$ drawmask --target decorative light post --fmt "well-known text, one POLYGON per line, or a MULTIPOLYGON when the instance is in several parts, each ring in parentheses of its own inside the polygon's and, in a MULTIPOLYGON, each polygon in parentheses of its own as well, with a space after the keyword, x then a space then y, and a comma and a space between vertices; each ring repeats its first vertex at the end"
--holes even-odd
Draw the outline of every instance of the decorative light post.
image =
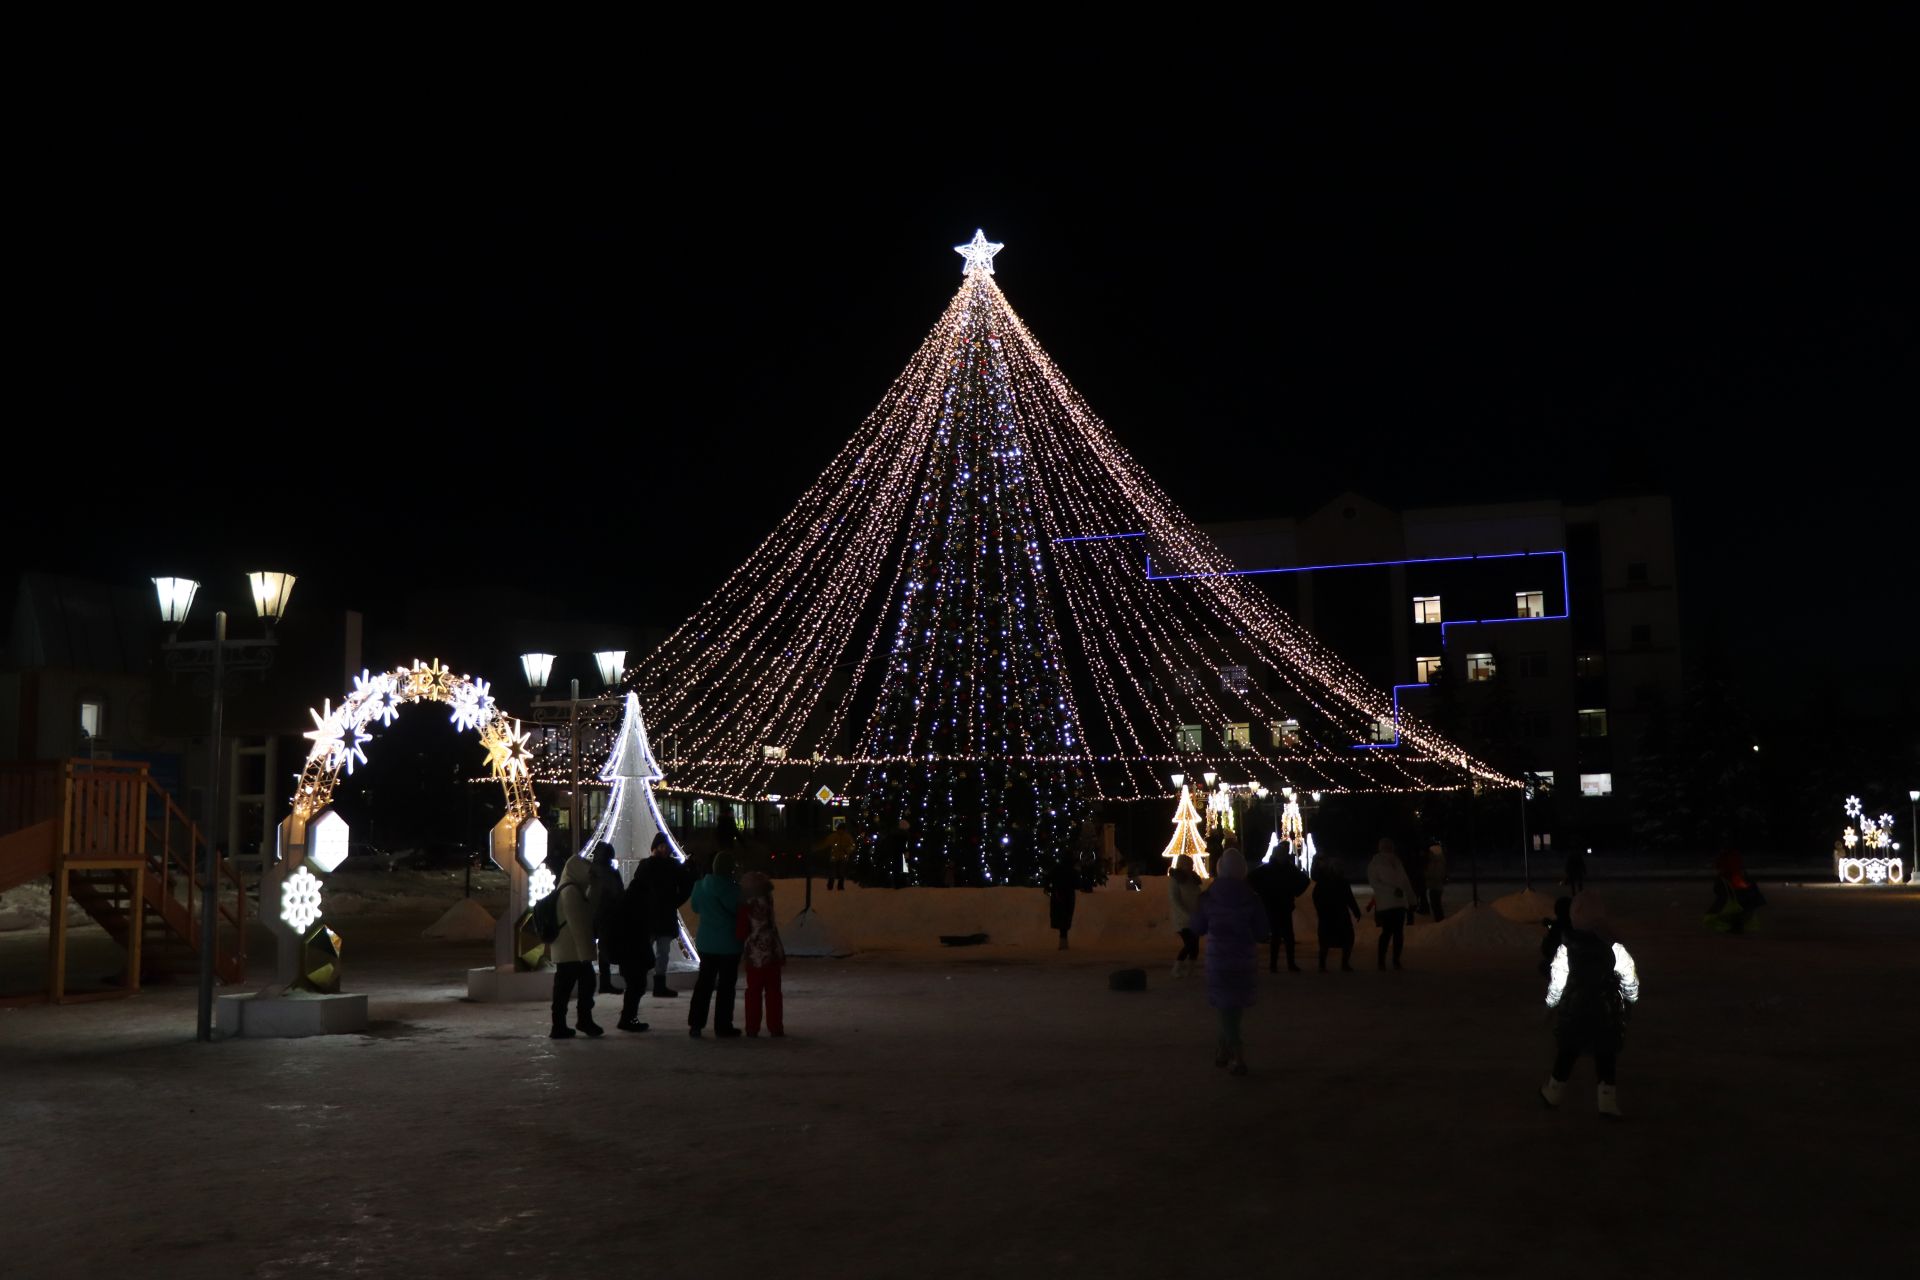
POLYGON ((556 655, 544 653, 521 654, 521 664, 530 688, 536 696, 531 704, 535 720, 542 723, 558 723, 558 712, 564 708, 569 742, 569 788, 568 811, 572 854, 581 853, 580 776, 580 717, 582 709, 618 708, 623 703, 617 687, 625 668, 626 650, 602 650, 592 654, 606 690, 599 696, 582 699, 578 677, 570 679, 567 699, 543 699, 539 695, 548 687, 556 655), (541 711, 554 713, 553 719, 542 716, 541 711))
POLYGON ((224 836, 221 828, 223 755, 224 684, 228 672, 264 672, 271 666, 277 644, 272 627, 284 617, 296 579, 292 574, 262 571, 248 574, 255 607, 266 634, 258 639, 229 640, 227 633, 227 613, 223 610, 214 613, 212 640, 183 641, 178 638, 200 585, 196 580, 178 577, 152 578, 162 620, 172 629, 162 646, 170 671, 208 677, 211 699, 206 822, 206 849, 202 871, 197 1020, 197 1039, 204 1042, 212 1040, 217 912, 218 855, 224 836))

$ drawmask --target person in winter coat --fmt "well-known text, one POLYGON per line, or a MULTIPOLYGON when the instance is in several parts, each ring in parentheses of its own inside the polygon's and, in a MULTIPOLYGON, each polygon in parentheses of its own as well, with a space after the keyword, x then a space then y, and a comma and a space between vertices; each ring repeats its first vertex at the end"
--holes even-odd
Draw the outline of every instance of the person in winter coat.
POLYGON ((1221 854, 1215 883, 1202 895, 1188 926, 1198 936, 1210 936, 1205 968, 1208 1003, 1218 1013, 1219 1033, 1215 1066, 1231 1066, 1232 1075, 1247 1074, 1241 1030, 1243 1011, 1254 1003, 1258 944, 1271 936, 1266 910, 1248 884, 1245 857, 1236 849, 1221 854))
POLYGON ((1190 919, 1199 902, 1203 885, 1189 856, 1182 855, 1176 859, 1168 877, 1170 923, 1182 940, 1182 947, 1173 964, 1172 977, 1184 977, 1199 957, 1198 937, 1190 928, 1190 919))
POLYGON ((846 887, 846 873, 854 851, 855 843, 850 831, 843 825, 834 828, 824 842, 828 857, 828 872, 826 880, 826 889, 831 892, 837 888, 844 891, 846 887))
POLYGON ((613 984, 613 969, 620 961, 622 942, 620 934, 623 918, 622 905, 625 889, 614 848, 606 842, 596 840, 582 853, 592 865, 594 874, 593 918, 598 960, 598 994, 622 995, 624 989, 613 984))
POLYGON ((1295 937, 1293 925, 1294 900, 1311 885, 1309 879, 1289 857, 1277 852, 1249 871, 1249 883, 1260 898, 1268 914, 1271 931, 1269 943, 1269 973, 1278 973, 1278 957, 1284 945, 1288 972, 1300 972, 1295 956, 1295 937))
POLYGON ((746 1036, 754 1037, 759 1034, 764 1004, 767 1027, 771 1036, 784 1037, 783 1006, 780 977, 786 957, 779 933, 772 899, 773 887, 770 878, 762 872, 752 872, 743 877, 740 884, 741 900, 735 931, 742 941, 742 952, 747 980, 745 1003, 746 1036))
POLYGON ((1546 1002, 1555 1019, 1556 1055, 1549 1078, 1539 1094, 1549 1108, 1558 1107, 1578 1056, 1591 1054, 1598 1078, 1597 1101, 1601 1116, 1620 1118, 1614 1070, 1631 1009, 1640 996, 1636 963, 1625 947, 1614 938, 1598 896, 1590 891, 1573 898, 1569 924, 1552 961, 1546 1002))
POLYGON ((649 857, 639 864, 630 890, 639 889, 644 907, 644 931, 640 936, 650 943, 653 954, 653 995, 657 998, 676 998, 679 993, 666 985, 672 946, 680 931, 679 906, 688 900, 693 883, 690 867, 677 861, 665 833, 656 833, 651 844, 649 857))
POLYGON ((1068 949, 1068 935, 1072 925, 1077 896, 1083 880, 1070 852, 1063 852, 1055 865, 1044 878, 1043 885, 1049 899, 1049 926, 1058 932, 1059 942, 1058 950, 1068 949))
POLYGON ((558 894, 558 911, 562 928, 548 948, 556 967, 552 999, 552 1039, 574 1038, 576 1031, 565 1024, 568 998, 577 991, 576 1028, 592 1038, 604 1033, 591 1016, 595 983, 593 970, 594 944, 592 890, 594 873, 591 864, 578 854, 567 858, 554 893, 558 894))
POLYGON ((1435 922, 1443 921, 1444 915, 1442 899, 1447 876, 1447 860, 1442 842, 1436 838, 1429 843, 1423 863, 1423 880, 1428 906, 1435 922))
POLYGON ((734 855, 724 850, 713 856, 712 871, 693 886, 691 904, 700 921, 694 944, 700 956, 697 980, 689 1010, 689 1031, 691 1038, 701 1038, 712 1003, 715 1034, 722 1038, 738 1037, 742 1032, 734 1025, 734 999, 741 956, 741 943, 736 932, 741 893, 733 880, 734 855))
MULTIPOLYGON (((644 1032, 650 1025, 638 1019, 640 1002, 646 989, 648 970, 654 965, 654 949, 650 935, 650 910, 647 881, 642 872, 645 865, 644 860, 621 895, 613 931, 618 949, 614 958, 620 966, 624 986, 621 1015, 616 1028, 629 1032, 644 1032)), ((602 936, 603 962, 607 943, 602 936)))
POLYGON ((1325 972, 1329 951, 1335 947, 1341 951, 1341 970, 1351 973, 1351 952, 1354 942, 1353 921, 1360 919, 1361 912, 1338 858, 1323 855, 1316 860, 1311 874, 1314 884, 1312 897, 1316 914, 1319 945, 1319 970, 1325 972))
POLYGON ((1377 955, 1377 968, 1384 970, 1390 943, 1394 970, 1400 970, 1405 928, 1414 900, 1414 891, 1391 838, 1382 838, 1377 852, 1368 864, 1367 877, 1373 892, 1373 900, 1370 907, 1381 931, 1377 955))
POLYGON ((1715 931, 1739 934, 1750 931, 1757 926, 1759 909, 1766 903, 1759 889, 1745 874, 1742 856, 1736 851, 1729 848, 1724 850, 1716 861, 1714 896, 1706 917, 1707 924, 1715 931))

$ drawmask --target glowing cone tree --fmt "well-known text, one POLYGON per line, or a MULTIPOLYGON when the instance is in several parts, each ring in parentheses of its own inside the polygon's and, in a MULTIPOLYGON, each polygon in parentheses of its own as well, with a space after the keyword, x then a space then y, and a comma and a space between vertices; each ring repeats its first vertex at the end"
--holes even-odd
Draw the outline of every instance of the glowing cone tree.
POLYGON ((1191 858, 1193 867, 1203 879, 1211 875, 1206 863, 1206 846, 1200 830, 1202 819, 1193 804, 1189 788, 1183 785, 1180 790, 1179 802, 1174 819, 1174 834, 1161 856, 1168 861, 1170 870, 1175 864, 1175 860, 1183 856, 1191 858))
MULTIPOLYGON (((1234 783, 1336 792, 1456 789, 1474 776, 1498 786, 1514 784, 1396 706, 1275 606, 1181 513, 1074 391, 1008 304, 992 273, 996 245, 975 234, 957 294, 874 412, 762 544, 629 679, 653 723, 676 734, 674 790, 741 801, 803 796, 854 803, 869 838, 913 824, 904 859, 914 880, 974 884, 1030 881, 1079 826, 1087 800, 1165 797, 1168 772, 1217 772, 1234 783)), ((897 861, 869 840, 868 868, 894 876, 897 861)))

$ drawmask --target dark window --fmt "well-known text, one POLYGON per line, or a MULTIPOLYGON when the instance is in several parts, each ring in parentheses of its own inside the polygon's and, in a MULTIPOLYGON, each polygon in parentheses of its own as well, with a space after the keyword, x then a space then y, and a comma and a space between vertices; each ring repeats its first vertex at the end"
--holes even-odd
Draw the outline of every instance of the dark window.
POLYGON ((1648 565, 1644 562, 1629 562, 1626 568, 1627 580, 1630 585, 1643 586, 1648 583, 1648 565))
POLYGON ((1607 711, 1603 708, 1578 710, 1579 736, 1583 738, 1599 738, 1608 736, 1607 711))
POLYGON ((1550 738, 1552 734, 1552 714, 1544 711, 1529 711, 1525 717, 1525 728, 1527 737, 1538 740, 1550 738))
POLYGON ((1544 678, 1548 673, 1547 653, 1537 651, 1518 654, 1518 673, 1524 678, 1544 678))
POLYGON ((1635 624, 1630 628, 1631 643, 1636 647, 1649 647, 1652 643, 1652 629, 1650 624, 1635 624))
POLYGON ((1597 678, 1605 675, 1605 661, 1604 654, 1597 652, 1580 653, 1576 660, 1578 675, 1583 678, 1597 678))

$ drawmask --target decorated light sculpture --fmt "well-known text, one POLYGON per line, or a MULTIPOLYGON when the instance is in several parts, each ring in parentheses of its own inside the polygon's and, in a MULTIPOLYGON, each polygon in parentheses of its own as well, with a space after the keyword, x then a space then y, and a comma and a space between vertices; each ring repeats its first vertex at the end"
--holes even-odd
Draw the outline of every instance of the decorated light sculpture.
MULTIPOLYGON (((1233 834, 1236 830, 1235 811, 1231 789, 1226 783, 1220 783, 1209 792, 1207 803, 1206 828, 1209 835, 1214 833, 1233 834)), ((1210 782, 1214 775, 1208 774, 1210 782)))
POLYGON ((1851 885, 1901 885, 1907 878, 1899 847, 1893 839, 1894 817, 1888 812, 1876 818, 1867 814, 1859 798, 1853 795, 1845 802, 1844 811, 1852 823, 1844 828, 1839 841, 1846 851, 1836 855, 1836 874, 1841 883, 1851 885))
MULTIPOLYGON (((591 839, 612 845, 624 878, 630 881, 640 861, 649 855, 655 835, 665 836, 671 856, 683 864, 687 858, 660 812, 652 786, 663 779, 663 772, 652 754, 638 697, 630 692, 625 700, 617 745, 599 776, 610 787, 609 799, 591 839)), ((688 957, 697 961, 697 953, 682 921, 679 929, 680 941, 688 957)), ((821 804, 831 803, 833 797, 830 790, 822 786, 821 804)), ((778 804, 779 796, 767 797, 778 804)))
POLYGON ((1194 807, 1189 789, 1183 785, 1180 790, 1179 803, 1173 820, 1174 834, 1161 856, 1169 862, 1170 868, 1177 865, 1176 860, 1183 856, 1191 859, 1193 867, 1203 879, 1210 877, 1210 871, 1206 864, 1206 845, 1200 831, 1201 817, 1194 807))
MULTIPOLYGON (((675 731, 673 791, 739 802, 830 787, 859 807, 864 830, 886 833, 909 821, 913 876, 968 885, 1030 880, 1072 836, 1089 801, 1159 798, 1173 769, 1194 777, 1211 765, 1188 731, 1197 724, 1271 726, 1233 745, 1236 769, 1314 789, 1387 792, 1458 789, 1475 777, 1502 788, 1518 784, 1407 713, 1280 609, 1175 504, 1084 401, 1012 309, 997 280, 997 245, 980 231, 964 246, 961 287, 882 399, 802 497, 704 604, 623 679, 655 721, 675 731), (1246 680, 1200 680, 1226 653, 1248 669, 1246 680), (1375 740, 1381 720, 1395 727, 1392 742, 1375 740)), ((536 771, 554 782, 569 777, 571 751, 546 749, 536 771)), ((615 727, 603 726, 581 750, 600 761, 613 755, 615 727)))

